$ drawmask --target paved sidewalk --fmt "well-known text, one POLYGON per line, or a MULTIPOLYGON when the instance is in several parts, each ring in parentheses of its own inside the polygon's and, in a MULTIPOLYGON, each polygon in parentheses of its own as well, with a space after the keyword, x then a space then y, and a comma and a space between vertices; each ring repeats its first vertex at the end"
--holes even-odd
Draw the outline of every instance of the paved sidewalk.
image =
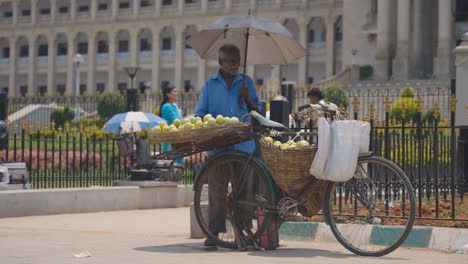
POLYGON ((9 218, 0 219, 0 263, 5 264, 28 263, 53 264, 76 263, 207 263, 225 264, 252 263, 258 264, 267 263, 373 263, 377 262, 382 263, 468 263, 468 254, 460 255, 438 250, 401 248, 386 256, 378 258, 359 257, 349 252, 337 243, 281 241, 282 247, 274 251, 254 251, 242 252, 222 249, 213 252, 201 251, 202 239, 188 239, 190 233, 189 218, 189 208, 178 208, 174 209, 161 209, 62 215, 55 215, 9 218), (87 258, 75 258, 73 254, 77 254, 87 249, 92 255, 87 258))

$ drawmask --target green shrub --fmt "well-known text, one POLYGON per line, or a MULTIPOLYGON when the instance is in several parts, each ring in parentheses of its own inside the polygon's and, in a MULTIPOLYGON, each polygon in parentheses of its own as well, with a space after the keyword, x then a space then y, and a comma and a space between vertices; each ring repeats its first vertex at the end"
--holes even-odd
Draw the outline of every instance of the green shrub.
POLYGON ((100 128, 102 128, 107 121, 108 120, 97 118, 95 119, 81 119, 77 121, 72 121, 71 124, 73 126, 79 127, 80 124, 83 124, 84 127, 91 127, 95 125, 100 128))
POLYGON ((50 120, 55 122, 55 127, 60 127, 58 126, 64 127, 64 125, 67 121, 70 122, 74 117, 74 111, 70 110, 70 106, 68 105, 66 105, 63 110, 61 109, 57 109, 53 110, 50 116, 50 120))
POLYGON ((406 109, 406 114, 405 119, 404 117, 405 122, 409 122, 411 120, 415 122, 417 121, 417 105, 414 99, 410 97, 401 97, 394 103, 390 111, 390 119, 395 119, 398 123, 402 122, 403 118, 402 115, 402 108, 403 104, 405 105, 406 109))
POLYGON ((346 94, 344 90, 341 87, 332 85, 327 87, 322 91, 325 98, 326 99, 331 102, 337 105, 338 106, 342 106, 346 109, 348 107, 349 103, 349 99, 346 94))
POLYGON ((124 97, 117 92, 105 92, 98 96, 98 104, 97 108, 98 114, 101 118, 106 120, 109 119, 116 114, 121 113, 125 111, 125 106, 124 97))
POLYGON ((414 89, 410 87, 406 87, 402 90, 402 94, 401 97, 412 98, 414 98, 414 89))
POLYGON ((360 67, 360 80, 363 80, 368 78, 372 76, 373 74, 373 67, 370 65, 365 65, 360 67))

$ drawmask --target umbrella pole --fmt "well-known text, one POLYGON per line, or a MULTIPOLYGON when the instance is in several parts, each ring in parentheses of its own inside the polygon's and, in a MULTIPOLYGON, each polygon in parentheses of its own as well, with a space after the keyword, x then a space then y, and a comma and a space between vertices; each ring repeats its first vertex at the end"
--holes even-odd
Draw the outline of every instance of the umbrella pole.
MULTIPOLYGON (((245 52, 244 57, 244 61, 243 72, 244 70, 243 77, 242 86, 246 85, 245 84, 246 70, 247 52, 248 48, 249 34, 249 28, 247 28, 246 39, 245 52)), ((243 106, 244 102, 243 98, 241 96, 239 99, 239 103, 241 107, 243 106)))

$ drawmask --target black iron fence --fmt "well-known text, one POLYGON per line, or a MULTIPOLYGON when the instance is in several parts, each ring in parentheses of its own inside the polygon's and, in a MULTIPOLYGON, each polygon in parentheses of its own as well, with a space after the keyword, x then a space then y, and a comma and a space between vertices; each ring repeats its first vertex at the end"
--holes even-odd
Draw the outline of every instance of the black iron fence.
MULTIPOLYGON (((390 107, 391 118, 395 117, 392 109, 398 102, 403 95, 412 97, 403 101, 407 110, 415 112, 415 105, 420 105, 423 118, 436 104, 439 110, 439 114, 442 119, 450 118, 449 100, 452 94, 450 84, 446 82, 427 82, 425 83, 401 83, 383 84, 375 83, 348 85, 341 86, 346 96, 346 102, 343 106, 350 115, 356 112, 363 117, 368 113, 381 120, 385 118, 386 108, 390 107), (411 88, 412 93, 408 94, 406 88, 411 88)), ((51 112, 55 109, 69 106, 73 109, 78 108, 79 119, 88 118, 105 118, 98 113, 100 98, 117 96, 120 100, 122 112, 126 109, 126 94, 109 95, 105 93, 100 95, 60 96, 28 96, 10 97, 8 110, 10 123, 20 125, 22 120, 32 123, 39 121, 43 123, 50 123, 51 112)), ((307 94, 310 87, 293 87, 289 90, 284 86, 276 88, 257 87, 258 94, 261 100, 267 104, 277 95, 285 95, 291 103, 291 112, 296 112, 299 106, 310 103, 307 94)), ((137 109, 146 112, 154 112, 161 102, 162 98, 160 93, 147 93, 137 95, 137 109)), ((194 113, 198 102, 199 91, 191 92, 180 91, 177 103, 183 111, 183 115, 189 115, 194 113)), ((337 103, 339 107, 341 103, 337 103)))

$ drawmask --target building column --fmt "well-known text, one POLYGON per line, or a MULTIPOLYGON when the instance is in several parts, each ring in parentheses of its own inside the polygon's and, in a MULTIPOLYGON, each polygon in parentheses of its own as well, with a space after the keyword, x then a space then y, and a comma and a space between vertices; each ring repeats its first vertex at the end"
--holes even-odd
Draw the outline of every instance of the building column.
POLYGON ((138 46, 138 32, 136 31, 131 31, 130 34, 130 56, 131 56, 130 60, 130 64, 134 66, 138 65, 137 64, 137 59, 139 51, 138 46))
POLYGON ((89 32, 88 35, 88 59, 87 88, 88 94, 94 94, 96 91, 96 85, 95 81, 96 71, 96 58, 95 60, 96 54, 96 37, 97 33, 95 32, 89 32))
POLYGON ((177 26, 175 30, 175 67, 174 84, 178 89, 182 89, 183 87, 183 73, 184 69, 183 65, 184 55, 183 57, 184 43, 184 38, 183 34, 184 32, 184 28, 181 24, 181 26, 177 26))
POLYGON ((182 13, 183 15, 184 10, 184 6, 185 0, 178 0, 178 2, 177 13, 181 15, 182 13))
POLYGON ((437 77, 439 79, 445 80, 450 78, 450 69, 451 47, 451 15, 452 1, 440 0, 438 2, 438 31, 437 54, 434 60, 434 73, 437 77))
POLYGON ((160 58, 160 30, 157 26, 153 32, 152 57, 152 92, 159 92, 160 83, 159 72, 160 64, 159 66, 160 58))
POLYGON ((332 15, 332 17, 325 18, 324 21, 326 21, 326 66, 325 68, 326 78, 328 78, 334 75, 335 49, 335 27, 334 25, 335 19, 332 15))
POLYGON ((232 8, 232 0, 225 0, 225 9, 228 13, 232 8))
POLYGON ((51 16, 51 23, 54 23, 55 22, 57 10, 56 5, 56 0, 50 0, 51 6, 50 12, 51 16))
POLYGON ((116 90, 116 61, 116 33, 114 32, 109 32, 109 55, 108 76, 108 88, 111 92, 116 90))
POLYGON ((70 0, 70 10, 71 20, 74 21, 76 20, 77 8, 77 0, 70 0))
POLYGON ((17 58, 16 45, 16 37, 11 37, 9 40, 10 55, 9 58, 9 86, 8 84, 9 90, 9 94, 10 96, 19 94, 19 91, 17 91, 16 82, 16 62, 17 58))
POLYGON ((18 20, 18 2, 14 1, 11 2, 12 6, 12 24, 17 24, 18 20))
POLYGON ((275 8, 281 8, 281 6, 282 0, 275 0, 275 8))
MULTIPOLYGON (((307 76, 307 65, 308 55, 306 55, 298 60, 298 81, 297 86, 300 86, 305 85, 307 76)), ((308 28, 307 21, 303 20, 300 20, 299 27, 299 41, 302 46, 307 48, 307 38, 308 28)))
POLYGON ((38 10, 37 6, 38 4, 38 0, 31 0, 31 24, 35 25, 37 22, 38 10))
POLYGON ((140 1, 138 0, 133 0, 133 15, 135 18, 139 18, 138 17, 140 6, 140 1))
POLYGON ((198 82, 197 87, 198 85, 198 91, 201 91, 201 87, 202 87, 205 81, 206 77, 206 62, 204 59, 200 59, 199 61, 198 74, 198 82))
POLYGON ((75 38, 74 34, 70 33, 67 37, 67 73, 66 94, 72 94, 74 90, 73 88, 74 82, 73 83, 75 74, 74 74, 73 68, 74 69, 73 61, 73 57, 75 53, 75 48, 74 41, 75 43, 75 38))
POLYGON ((36 84, 35 80, 36 66, 36 52, 35 42, 36 36, 31 35, 29 39, 29 45, 28 72, 28 91, 31 93, 35 94, 36 92, 36 88, 35 84, 36 84))
POLYGON ((114 20, 117 18, 118 11, 119 7, 118 4, 118 0, 112 0, 112 6, 111 8, 112 12, 111 19, 114 20))
POLYGON ((155 4, 155 13, 158 18, 160 16, 162 1, 155 1, 154 6, 155 4))
POLYGON ((91 2, 91 20, 95 21, 94 20, 96 19, 97 9, 97 0, 90 0, 91 2))
POLYGON ((246 68, 246 75, 250 77, 253 81, 254 80, 254 84, 255 82, 254 77, 255 79, 255 66, 253 65, 248 65, 246 68))
POLYGON ((208 5, 207 1, 209 0, 201 0, 201 8, 202 14, 206 14, 207 10, 207 3, 208 5))
POLYGON ((411 74, 414 77, 422 77, 423 73, 422 68, 423 68, 422 64, 423 48, 423 29, 422 31, 423 25, 422 21, 423 19, 423 0, 414 0, 413 19, 413 30, 412 35, 413 39, 412 44, 412 56, 410 68, 412 69, 411 74))
POLYGON ((390 0, 378 0, 377 21, 377 37, 376 54, 375 75, 377 80, 381 80, 385 81, 389 79, 390 65, 389 49, 390 35, 390 29, 389 31, 390 23, 390 17, 389 13, 391 5, 390 0))
POLYGON ((249 7, 251 11, 254 11, 256 8, 257 0, 250 0, 249 7))
POLYGON ((398 0, 398 11, 397 18, 398 22, 397 29, 397 45, 396 56, 393 62, 392 72, 396 80, 407 80, 409 77, 409 46, 410 10, 410 1, 406 0, 398 0))
POLYGON ((56 94, 54 89, 55 85, 55 58, 54 54, 55 48, 55 35, 49 35, 48 38, 48 60, 47 81, 47 93, 48 95, 52 95, 56 94))
POLYGON ((279 92, 281 81, 281 67, 278 65, 274 65, 271 71, 271 75, 270 79, 271 79, 269 86, 271 87, 269 89, 274 92, 279 92))

